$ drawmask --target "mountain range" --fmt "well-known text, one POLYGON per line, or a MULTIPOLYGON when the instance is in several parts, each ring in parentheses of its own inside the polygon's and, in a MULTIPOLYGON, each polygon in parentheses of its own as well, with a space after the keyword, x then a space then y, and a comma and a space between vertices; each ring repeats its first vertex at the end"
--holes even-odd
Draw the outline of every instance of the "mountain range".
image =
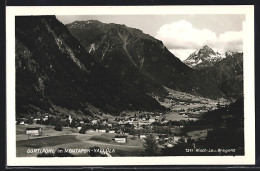
POLYGON ((227 57, 234 56, 237 54, 242 54, 242 52, 239 52, 227 51, 221 54, 219 52, 215 51, 210 47, 208 45, 204 45, 203 47, 197 50, 188 56, 188 58, 183 61, 185 64, 194 69, 198 69, 196 70, 202 69, 207 67, 211 67, 216 63, 222 60, 227 57))
POLYGON ((222 54, 213 50, 213 49, 206 45, 194 52, 185 60, 183 62, 189 66, 194 69, 199 70, 201 76, 204 74, 208 76, 215 79, 212 80, 227 97, 238 98, 243 96, 243 52, 237 52, 227 51, 222 54))
MULTIPOLYGON (((125 110, 129 110, 162 111, 167 110, 156 101, 152 96, 155 95, 162 97, 166 96, 168 93, 164 87, 201 96, 212 98, 217 98, 225 96, 236 97, 240 95, 243 90, 243 59, 241 53, 227 54, 226 58, 214 60, 214 64, 206 65, 202 68, 198 70, 190 67, 181 61, 168 50, 161 41, 137 29, 113 23, 107 24, 95 20, 83 21, 76 21, 70 24, 65 25, 58 21, 55 16, 17 16, 15 22, 16 52, 16 110, 18 114, 24 115, 37 112, 50 112, 54 114, 60 114, 59 109, 64 108, 83 114, 92 106, 104 112, 115 114, 125 110)), ((212 56, 218 56, 218 53, 212 52, 209 47, 204 46, 205 51, 199 51, 193 55, 195 61, 196 54, 208 54, 212 56)))
POLYGON ((78 41, 77 39, 72 36, 67 28, 53 16, 20 16, 15 19, 16 29, 15 28, 16 43, 16 110, 18 114, 29 114, 37 111, 57 113, 60 107, 82 112, 91 105, 105 112, 112 113, 117 113, 123 110, 145 110, 149 111, 160 110, 166 110, 157 101, 140 89, 136 83, 131 84, 119 78, 97 62, 92 57, 78 41))
POLYGON ((215 98, 220 97, 222 93, 215 84, 214 85, 206 75, 199 75, 197 71, 189 67, 183 63, 166 48, 162 42, 147 34, 138 29, 132 28, 122 25, 112 23, 108 24, 100 22, 96 20, 91 20, 87 21, 77 21, 66 25, 70 31, 81 43, 89 53, 93 56, 95 60, 115 74, 122 78, 131 82, 142 79, 146 84, 144 88, 148 92, 158 90, 158 87, 154 87, 151 83, 155 82, 159 84, 175 90, 196 94, 207 97, 215 98))

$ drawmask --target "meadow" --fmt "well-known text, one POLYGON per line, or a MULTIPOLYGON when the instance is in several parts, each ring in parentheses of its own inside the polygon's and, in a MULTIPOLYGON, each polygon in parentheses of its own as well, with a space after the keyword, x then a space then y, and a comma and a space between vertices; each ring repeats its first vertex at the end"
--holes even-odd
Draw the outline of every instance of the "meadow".
MULTIPOLYGON (((114 153, 111 153, 112 156, 139 156, 141 151, 143 150, 143 140, 139 139, 132 139, 130 135, 126 144, 121 144, 117 143, 112 140, 114 138, 115 134, 95 132, 88 132, 85 134, 74 133, 77 131, 69 128, 64 131, 55 131, 52 126, 37 125, 43 127, 43 132, 46 131, 43 136, 39 136, 31 137, 31 139, 21 139, 16 141, 16 153, 17 157, 36 157, 39 153, 27 153, 27 149, 53 149, 55 152, 58 148, 71 149, 88 149, 92 147, 97 146, 101 149, 114 149, 114 153), (45 135, 48 134, 48 136, 45 135)), ((23 137, 21 136, 28 137, 23 130, 30 125, 18 125, 17 132, 18 132, 17 136, 23 137)), ((87 153, 71 153, 77 157, 86 157, 90 155, 87 153)))

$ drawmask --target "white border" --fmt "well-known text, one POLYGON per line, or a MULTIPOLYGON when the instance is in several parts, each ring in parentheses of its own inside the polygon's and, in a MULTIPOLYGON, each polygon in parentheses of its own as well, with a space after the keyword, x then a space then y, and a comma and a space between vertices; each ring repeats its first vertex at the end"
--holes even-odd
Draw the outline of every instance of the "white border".
POLYGON ((59 165, 63 166, 104 165, 184 165, 240 165, 255 164, 255 111, 254 62, 254 6, 250 5, 240 5, 238 6, 126 6, 120 6, 116 7, 108 6, 95 6, 85 7, 87 6, 71 7, 66 6, 62 7, 45 6, 11 7, 6 7, 6 31, 7 55, 6 59, 7 73, 6 77, 7 79, 6 85, 7 91, 7 160, 7 166, 55 166, 59 165), (244 83, 245 105, 245 156, 238 156, 234 157, 224 156, 205 156, 207 157, 200 156, 170 157, 132 157, 96 158, 89 157, 87 158, 82 157, 76 158, 46 158, 16 157, 16 147, 15 116, 15 16, 24 15, 104 15, 107 14, 116 14, 120 15, 127 14, 207 14, 246 14, 246 22, 244 25, 244 40, 243 44, 244 54, 244 83))

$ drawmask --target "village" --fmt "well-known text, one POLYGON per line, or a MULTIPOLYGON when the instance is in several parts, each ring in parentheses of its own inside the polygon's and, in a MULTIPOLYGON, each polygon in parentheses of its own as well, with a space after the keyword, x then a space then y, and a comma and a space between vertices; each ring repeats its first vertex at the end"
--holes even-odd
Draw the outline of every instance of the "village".
MULTIPOLYGON (((79 117, 65 112, 59 116, 55 116, 49 113, 39 113, 35 116, 31 116, 27 118, 23 117, 17 117, 16 121, 17 129, 17 143, 22 145, 17 145, 19 155, 23 156, 25 152, 25 147, 30 146, 30 143, 25 141, 42 139, 42 141, 47 140, 47 138, 54 138, 56 142, 58 137, 61 139, 59 146, 67 146, 74 147, 78 143, 83 146, 86 144, 95 146, 94 145, 98 144, 104 147, 108 146, 119 148, 118 150, 127 150, 127 154, 132 151, 135 156, 138 151, 142 151, 147 136, 152 135, 160 148, 171 148, 179 144, 192 142, 205 139, 208 131, 207 129, 193 130, 186 129, 186 126, 195 121, 200 119, 203 113, 215 110, 219 108, 227 106, 230 102, 224 99, 213 100, 185 93, 172 90, 170 90, 167 96, 163 98, 154 96, 156 100, 168 110, 164 111, 157 111, 153 112, 141 111, 124 111, 114 115, 103 113, 100 111, 93 112, 88 115, 79 117), (68 142, 62 140, 68 136, 76 137, 73 142, 72 137, 68 142)), ((40 147, 46 147, 48 143, 44 143, 40 147)), ((38 146, 36 141, 31 146, 38 146)), ((120 152, 121 155, 126 152, 120 152)))
POLYGON ((207 130, 203 130, 185 131, 185 126, 190 122, 198 120, 203 113, 214 110, 229 104, 228 101, 222 100, 215 100, 215 101, 203 98, 191 99, 196 97, 185 93, 185 97, 191 98, 189 100, 185 99, 182 94, 174 93, 174 97, 170 92, 167 98, 161 99, 157 98, 160 103, 165 106, 168 110, 164 112, 129 111, 125 111, 113 116, 106 114, 94 114, 93 116, 85 117, 74 117, 69 114, 60 116, 61 117, 53 116, 48 113, 41 114, 40 117, 21 118, 17 118, 16 122, 17 126, 21 130, 19 135, 17 135, 17 141, 21 140, 25 140, 67 135, 88 136, 92 137, 92 141, 89 142, 114 145, 139 145, 136 147, 141 148, 147 136, 148 135, 152 134, 160 148, 166 148, 173 147, 177 144, 182 143, 187 143, 188 141, 203 140, 207 135, 207 130), (50 124, 53 127, 47 131, 43 127, 50 124))

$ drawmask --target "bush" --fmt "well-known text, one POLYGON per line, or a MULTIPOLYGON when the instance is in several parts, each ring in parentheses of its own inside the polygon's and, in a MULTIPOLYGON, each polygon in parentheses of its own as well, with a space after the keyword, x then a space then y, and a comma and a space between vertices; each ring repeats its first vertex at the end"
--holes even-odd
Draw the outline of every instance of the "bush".
POLYGON ((82 127, 79 132, 81 134, 85 134, 87 130, 86 126, 85 125, 83 126, 82 127))
POLYGON ((159 152, 159 148, 155 138, 152 134, 150 134, 146 137, 144 145, 144 155, 147 156, 157 156, 159 152))
POLYGON ((54 130, 58 131, 62 131, 62 127, 60 123, 56 123, 55 128, 54 126, 54 130))

